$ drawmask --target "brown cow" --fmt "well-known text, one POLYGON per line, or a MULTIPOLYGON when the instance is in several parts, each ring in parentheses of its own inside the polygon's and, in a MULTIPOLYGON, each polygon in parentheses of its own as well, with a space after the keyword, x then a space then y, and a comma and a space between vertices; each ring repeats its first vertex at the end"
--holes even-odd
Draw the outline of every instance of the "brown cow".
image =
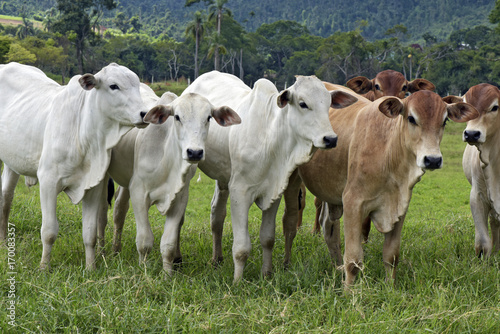
POLYGON ((363 268, 362 235, 362 223, 368 216, 379 231, 385 234, 383 257, 388 279, 395 279, 395 270, 398 263, 401 231, 413 187, 420 179, 426 169, 437 169, 442 167, 442 156, 439 147, 447 118, 461 123, 477 117, 478 113, 471 105, 462 102, 450 104, 445 103, 437 94, 429 91, 419 91, 402 100, 395 97, 384 97, 373 102, 363 98, 353 105, 341 111, 330 109, 330 120, 339 139, 337 149, 329 151, 317 151, 309 163, 299 167, 292 176, 288 188, 284 194, 286 208, 283 218, 283 225, 285 237, 285 261, 289 263, 292 243, 296 233, 297 211, 297 196, 300 183, 304 182, 308 190, 320 200, 328 203, 329 213, 328 219, 324 220, 323 230, 330 253, 338 265, 342 262, 340 248, 340 218, 344 212, 345 255, 344 255, 345 285, 352 284, 358 271, 363 268))
POLYGON ((369 79, 362 76, 355 77, 349 80, 345 85, 357 93, 362 95, 372 101, 384 96, 395 96, 402 99, 406 96, 407 93, 413 93, 420 90, 429 90, 433 91, 436 87, 431 82, 425 79, 415 79, 412 81, 407 81, 403 74, 397 71, 391 70, 385 70, 378 73, 374 79, 369 79))
POLYGON ((500 174, 498 168, 500 164, 500 156, 497 151, 500 143, 500 118, 498 114, 500 98, 500 90, 495 86, 483 83, 470 88, 463 98, 464 101, 474 106, 479 111, 479 117, 469 122, 463 134, 463 138, 468 144, 465 149, 463 157, 463 169, 468 180, 471 185, 470 200, 470 205, 475 227, 475 249, 477 255, 487 257, 500 250, 500 223, 499 219, 500 209, 500 174), (488 217, 489 215, 492 235, 491 240, 488 232, 488 217))
MULTIPOLYGON (((401 99, 405 98, 407 93, 413 93, 420 90, 434 90, 436 86, 426 79, 416 79, 410 82, 406 80, 405 76, 401 73, 393 70, 385 70, 378 73, 375 78, 371 80, 365 77, 360 76, 350 79, 346 84, 350 89, 372 101, 384 96, 395 96, 401 99)), ((328 209, 322 201, 315 199, 316 215, 313 228, 313 233, 318 233, 322 230, 320 220, 325 219, 328 209)), ((302 185, 299 199, 302 211, 305 206, 305 189, 302 185)), ((367 240, 370 229, 370 221, 364 222, 363 232, 365 241, 367 240)), ((302 212, 300 210, 297 225, 299 228, 302 223, 302 212)))

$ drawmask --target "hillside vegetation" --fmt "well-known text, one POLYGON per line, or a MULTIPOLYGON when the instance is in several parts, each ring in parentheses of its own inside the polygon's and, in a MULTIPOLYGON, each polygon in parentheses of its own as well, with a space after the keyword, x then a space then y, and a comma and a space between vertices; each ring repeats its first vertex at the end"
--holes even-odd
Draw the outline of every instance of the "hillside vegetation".
MULTIPOLYGON (((494 6, 496 0, 407 0, 403 1, 393 0, 277 0, 272 1, 252 0, 230 0, 227 4, 235 19, 248 31, 254 31, 264 23, 268 24, 280 20, 295 21, 307 27, 311 33, 319 36, 326 37, 339 31, 344 32, 355 30, 363 20, 367 24, 363 31, 363 36, 370 41, 384 38, 387 30, 396 25, 401 24, 407 27, 413 40, 418 40, 425 32, 435 36, 441 41, 447 39, 452 31, 473 27, 477 25, 488 25, 488 15, 494 6)), ((145 28, 153 29, 160 21, 165 20, 167 24, 166 28, 179 37, 191 19, 191 12, 207 7, 202 2, 191 7, 184 7, 185 0, 120 0, 117 8, 106 14, 108 25, 112 25, 111 19, 119 12, 124 12, 128 17, 139 16, 145 28)), ((55 6, 56 0, 27 0, 22 2, 15 0, 0 1, 0 14, 13 15, 21 15, 24 10, 29 16, 45 11, 55 6)))

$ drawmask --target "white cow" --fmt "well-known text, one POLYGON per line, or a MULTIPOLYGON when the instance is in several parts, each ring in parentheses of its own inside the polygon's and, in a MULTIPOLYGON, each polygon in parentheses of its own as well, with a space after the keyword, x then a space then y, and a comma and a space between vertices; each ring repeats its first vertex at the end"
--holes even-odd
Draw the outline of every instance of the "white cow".
POLYGON ((40 195, 42 214, 41 236, 43 248, 40 268, 49 267, 51 248, 57 237, 59 226, 56 215, 57 195, 64 190, 74 204, 82 202, 83 226, 83 237, 86 254, 86 266, 89 270, 95 267, 96 227, 101 195, 105 190, 105 178, 111 155, 111 150, 125 133, 135 126, 146 127, 143 118, 148 110, 139 93, 139 77, 127 68, 116 64, 110 64, 94 75, 90 74, 74 76, 66 86, 61 86, 49 78, 37 68, 15 63, 0 66, 0 159, 4 164, 2 198, 4 214, 0 222, 1 238, 5 238, 5 230, 14 190, 20 174, 27 176, 31 183, 38 178, 40 185, 40 195))
POLYGON ((160 100, 151 89, 143 87, 141 94, 145 100, 156 101, 157 109, 146 116, 144 121, 153 121, 162 125, 150 126, 143 130, 134 129, 127 133, 113 150, 111 161, 108 173, 120 186, 115 204, 114 219, 115 228, 113 246, 115 252, 121 249, 121 235, 130 197, 136 220, 137 228, 136 243, 140 262, 144 261, 153 246, 154 238, 148 218, 149 208, 155 204, 162 215, 166 216, 164 232, 161 241, 161 249, 164 269, 171 274, 173 267, 173 261, 180 261, 179 236, 188 199, 189 182, 194 175, 199 161, 205 160, 205 143, 212 117, 220 126, 228 126, 241 123, 239 116, 229 107, 215 107, 205 98, 197 94, 187 94, 175 99, 175 93, 164 94, 160 100))
MULTIPOLYGON (((468 180, 471 185, 470 200, 471 211, 475 225, 475 247, 476 255, 487 257, 498 252, 500 248, 500 175, 499 171, 500 159, 498 144, 500 143, 500 119, 499 115, 500 91, 496 86, 483 83, 471 87, 463 97, 463 101, 473 105, 479 113, 479 117, 469 121, 463 133, 463 140, 468 143, 465 149, 463 157, 463 169, 468 180), (491 239, 488 233, 488 216, 491 228, 491 239)), ((446 97, 452 100, 457 99, 462 100, 462 98, 454 97, 446 97)))
POLYGON ((338 91, 328 92, 321 81, 315 77, 298 76, 295 84, 280 93, 270 81, 265 79, 258 80, 252 90, 235 76, 214 71, 198 77, 182 94, 198 93, 206 97, 215 105, 228 105, 240 115, 242 122, 240 126, 232 128, 212 127, 209 132, 206 146, 207 156, 205 161, 199 163, 200 169, 210 177, 216 180, 216 188, 212 202, 211 224, 213 235, 213 261, 222 261, 222 251, 221 240, 228 196, 231 195, 231 210, 234 239, 233 243, 234 281, 239 281, 242 277, 244 266, 251 250, 251 245, 248 227, 248 213, 253 202, 263 211, 260 238, 263 249, 263 259, 262 274, 269 274, 272 269, 272 250, 275 238, 275 219, 281 196, 286 186, 291 173, 300 165, 308 161, 317 148, 327 149, 336 146, 337 136, 333 131, 328 119, 329 106, 342 107, 357 101, 352 95, 338 91))

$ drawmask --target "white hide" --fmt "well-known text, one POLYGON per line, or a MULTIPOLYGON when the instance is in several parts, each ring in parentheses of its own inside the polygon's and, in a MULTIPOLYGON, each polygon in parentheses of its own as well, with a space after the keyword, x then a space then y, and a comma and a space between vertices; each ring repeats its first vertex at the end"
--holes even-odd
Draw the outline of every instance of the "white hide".
POLYGON ((221 239, 227 199, 231 195, 231 209, 234 240, 233 245, 233 259, 235 264, 234 281, 241 280, 243 268, 251 250, 251 245, 248 230, 248 210, 254 201, 263 211, 260 239, 264 250, 264 261, 262 270, 265 275, 272 270, 271 253, 274 242, 275 218, 281 196, 286 187, 290 175, 299 165, 308 162, 317 148, 325 148, 325 138, 337 139, 328 119, 328 111, 332 103, 334 93, 328 92, 320 80, 314 77, 298 76, 295 84, 288 89, 280 93, 270 81, 262 78, 256 82, 253 89, 247 86, 235 76, 214 71, 198 77, 182 94, 197 93, 208 98, 211 103, 228 105, 240 115, 242 122, 240 126, 232 128, 211 127, 206 144, 207 158, 198 165, 204 173, 218 182, 212 203, 211 221, 214 241, 213 261, 222 260, 221 239))
MULTIPOLYGON (((74 76, 66 86, 61 86, 47 77, 39 69, 25 65, 11 63, 6 65, 0 65, 0 90, 1 94, 0 115, 0 159, 10 171, 8 175, 12 178, 4 180, 8 185, 8 189, 3 190, 4 195, 12 196, 19 174, 28 176, 32 180, 38 178, 40 185, 40 193, 42 212, 42 226, 41 235, 44 248, 41 263, 42 269, 49 264, 51 247, 57 236, 58 226, 56 215, 57 194, 64 190, 75 204, 83 200, 83 234, 86 251, 86 264, 89 269, 95 267, 95 237, 97 213, 99 205, 99 195, 103 190, 103 182, 110 159, 111 150, 125 133, 135 126, 144 127, 143 117, 147 111, 139 92, 139 79, 134 73, 125 67, 114 64, 110 64, 94 75, 74 76)), ((9 217, 3 217, 3 225, 9 217)), ((4 213, 9 209, 4 207, 4 213)))
MULTIPOLYGON (((129 192, 137 224, 137 236, 136 241, 140 261, 143 261, 153 245, 153 236, 148 218, 148 210, 152 205, 156 205, 161 214, 167 217, 161 245, 164 267, 170 273, 174 259, 180 257, 179 244, 179 234, 185 209, 187 204, 189 183, 195 173, 198 162, 204 159, 205 142, 212 118, 218 123, 227 126, 240 123, 239 116, 227 107, 215 108, 207 99, 197 94, 187 94, 175 99, 174 93, 165 93, 161 99, 156 98, 156 105, 169 104, 165 107, 170 111, 165 120, 159 120, 160 125, 152 125, 143 130, 134 129, 127 134, 114 149, 108 173, 121 187, 115 206, 115 225, 114 248, 117 252, 121 247, 120 236, 124 221, 124 214, 128 209, 129 192), (199 152, 195 159, 190 157, 188 151, 199 152)), ((155 100, 155 94, 148 88, 142 86, 141 90, 144 100, 155 100)), ((147 114, 145 120, 150 120, 147 114)))

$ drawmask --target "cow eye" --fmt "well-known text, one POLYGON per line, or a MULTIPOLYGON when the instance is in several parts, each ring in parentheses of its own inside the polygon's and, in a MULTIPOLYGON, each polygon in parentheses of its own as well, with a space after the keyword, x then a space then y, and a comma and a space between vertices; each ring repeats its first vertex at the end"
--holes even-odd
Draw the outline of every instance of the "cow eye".
POLYGON ((114 84, 113 84, 109 86, 111 90, 119 90, 120 89, 118 85, 114 84))
POLYGON ((407 91, 407 87, 405 84, 402 88, 402 91, 407 91))
POLYGON ((413 116, 409 116, 408 119, 409 123, 414 124, 412 125, 417 125, 415 118, 413 116))
POLYGON ((307 104, 304 102, 300 102, 299 105, 301 108, 306 109, 308 108, 307 104))
POLYGON ((498 108, 500 108, 496 105, 497 106, 493 106, 491 110, 493 112, 498 111, 498 108))
POLYGON ((377 90, 381 90, 380 86, 377 84, 375 84, 375 89, 377 90))
POLYGON ((175 120, 180 122, 180 118, 179 115, 176 115, 174 116, 175 120))
POLYGON ((208 123, 212 117, 213 116, 208 116, 207 121, 208 123))

